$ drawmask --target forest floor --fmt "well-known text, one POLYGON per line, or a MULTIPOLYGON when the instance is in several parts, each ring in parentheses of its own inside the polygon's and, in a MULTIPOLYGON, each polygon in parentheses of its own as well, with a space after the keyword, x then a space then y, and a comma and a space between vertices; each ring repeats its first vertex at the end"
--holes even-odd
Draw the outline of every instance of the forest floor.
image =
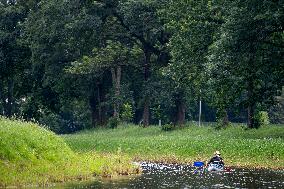
POLYGON ((206 161, 213 155, 214 151, 219 150, 222 154, 226 165, 230 166, 255 168, 284 169, 284 126, 269 125, 258 129, 245 129, 244 125, 234 125, 225 129, 217 130, 211 126, 207 126, 199 127, 191 124, 181 128, 171 131, 163 131, 159 126, 151 126, 147 128, 143 128, 138 126, 124 124, 115 129, 100 129, 86 130, 75 134, 63 135, 63 138, 72 149, 77 152, 88 152, 95 151, 98 153, 117 153, 124 154, 131 157, 133 161, 148 161, 172 163, 184 163, 191 164, 195 161, 206 161))

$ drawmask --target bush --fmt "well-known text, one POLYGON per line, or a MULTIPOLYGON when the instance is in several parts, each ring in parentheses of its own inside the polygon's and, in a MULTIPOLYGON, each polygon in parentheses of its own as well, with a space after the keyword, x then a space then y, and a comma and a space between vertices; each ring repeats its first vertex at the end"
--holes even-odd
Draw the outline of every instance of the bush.
POLYGON ((127 103, 125 104, 123 104, 123 109, 121 115, 121 119, 126 122, 131 122, 133 119, 133 109, 131 105, 132 104, 127 103))
POLYGON ((255 116, 254 118, 255 124, 257 127, 265 126, 270 124, 268 113, 269 112, 263 111, 259 111, 255 116))
POLYGON ((110 117, 112 118, 109 118, 108 122, 107 127, 113 129, 118 127, 119 122, 119 118, 115 117, 110 117))
POLYGON ((171 131, 175 129, 175 126, 172 124, 166 124, 162 126, 162 130, 165 131, 171 131))

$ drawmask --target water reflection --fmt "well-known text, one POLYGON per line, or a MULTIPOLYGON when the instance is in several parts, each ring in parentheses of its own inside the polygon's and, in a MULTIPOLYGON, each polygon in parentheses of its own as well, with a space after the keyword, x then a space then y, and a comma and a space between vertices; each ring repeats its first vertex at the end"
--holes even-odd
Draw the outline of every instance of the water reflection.
POLYGON ((213 173, 204 171, 195 171, 194 167, 179 165, 170 165, 146 163, 140 163, 143 169, 143 173, 141 176, 131 177, 125 177, 122 179, 104 179, 86 184, 70 185, 65 188, 88 188, 107 189, 111 188, 118 189, 127 189, 134 188, 141 189, 174 188, 181 189, 197 188, 201 189, 210 188, 284 188, 284 171, 262 170, 234 169, 226 170, 228 171, 213 173))

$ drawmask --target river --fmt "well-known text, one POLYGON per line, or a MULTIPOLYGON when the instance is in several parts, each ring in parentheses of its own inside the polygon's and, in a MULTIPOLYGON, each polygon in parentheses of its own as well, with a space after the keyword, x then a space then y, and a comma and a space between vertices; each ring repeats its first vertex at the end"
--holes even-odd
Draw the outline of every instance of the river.
POLYGON ((284 170, 249 169, 237 168, 229 168, 222 172, 210 172, 199 170, 193 167, 185 165, 164 164, 146 163, 144 162, 140 164, 143 170, 142 176, 125 176, 119 179, 100 179, 92 182, 71 184, 65 186, 62 188, 85 188, 108 189, 112 188, 117 189, 148 189, 171 188, 182 189, 197 188, 201 189, 210 188, 247 188, 251 189, 266 188, 275 188, 284 189, 284 170))

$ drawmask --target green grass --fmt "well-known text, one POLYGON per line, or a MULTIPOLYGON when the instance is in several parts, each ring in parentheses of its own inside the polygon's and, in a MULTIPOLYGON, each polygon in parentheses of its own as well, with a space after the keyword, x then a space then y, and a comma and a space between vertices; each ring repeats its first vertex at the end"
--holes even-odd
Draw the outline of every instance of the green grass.
POLYGON ((13 120, 13 121, 0 117, 0 187, 15 186, 40 185, 41 186, 56 182, 63 182, 73 180, 91 179, 94 175, 101 176, 112 176, 122 174, 128 174, 140 172, 139 170, 131 164, 131 160, 128 156, 123 156, 118 152, 110 154, 93 152, 83 153, 74 153, 62 138, 36 124, 13 120))
POLYGON ((119 149, 125 154, 129 155, 135 160, 143 160, 173 162, 190 163, 196 160, 201 160, 205 161, 209 159, 215 150, 220 150, 224 158, 227 165, 234 166, 262 167, 269 168, 284 168, 284 126, 269 126, 258 129, 246 130, 240 126, 230 127, 224 130, 216 130, 211 127, 200 127, 190 125, 185 128, 167 132, 161 131, 161 128, 154 126, 147 128, 143 128, 136 126, 121 126, 117 129, 112 130, 100 129, 85 131, 71 135, 64 135, 63 137, 73 150, 80 152, 86 152, 93 151, 114 153, 119 149))

